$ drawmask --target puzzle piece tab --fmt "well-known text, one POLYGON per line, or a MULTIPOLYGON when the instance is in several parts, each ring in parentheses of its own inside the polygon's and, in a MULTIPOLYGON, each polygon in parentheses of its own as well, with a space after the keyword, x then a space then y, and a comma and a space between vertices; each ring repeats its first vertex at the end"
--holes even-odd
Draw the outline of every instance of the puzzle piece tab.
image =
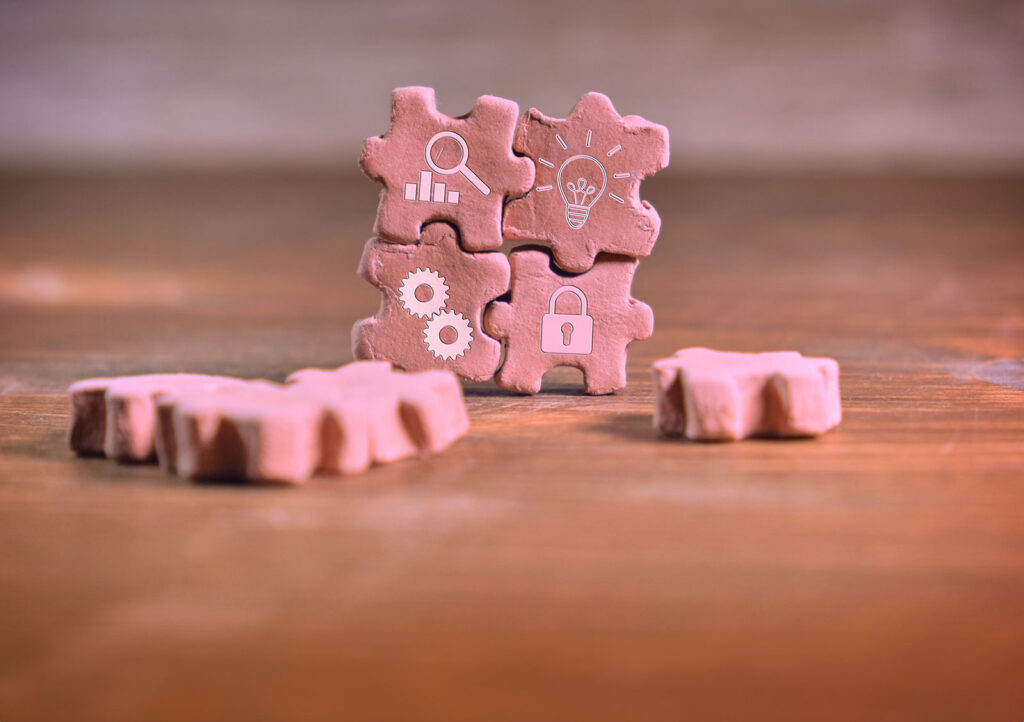
POLYGON ((227 383, 204 386, 166 374, 84 380, 71 386, 72 416, 69 443, 77 453, 99 453, 95 439, 108 435, 109 423, 127 432, 123 444, 138 450, 149 444, 149 457, 119 455, 119 459, 147 460, 154 450, 162 468, 190 478, 229 478, 296 483, 306 480, 317 470, 333 473, 356 473, 372 465, 442 450, 468 430, 468 418, 457 377, 443 370, 409 374, 393 371, 390 363, 375 361, 352 363, 335 370, 308 369, 291 374, 286 385, 226 378, 227 383), (125 424, 98 407, 110 408, 110 394, 127 399, 133 423, 125 424), (151 415, 145 423, 139 423, 146 410, 151 415))
POLYGON ((382 304, 376 315, 357 322, 352 329, 353 354, 358 359, 385 359, 406 370, 445 369, 471 380, 491 379, 500 361, 501 343, 485 334, 482 329, 483 310, 487 303, 506 292, 509 286, 510 270, 506 256, 500 252, 468 253, 459 248, 456 230, 444 223, 433 223, 425 226, 420 243, 412 245, 396 244, 373 238, 366 245, 358 273, 382 292, 382 304))
POLYGON ((537 162, 535 184, 526 196, 510 201, 504 219, 504 235, 510 240, 549 242, 557 265, 568 272, 580 273, 589 269, 599 251, 641 258, 650 254, 660 229, 660 218, 654 208, 638 196, 641 181, 669 164, 669 138, 667 129, 637 116, 620 116, 606 95, 591 92, 581 98, 566 119, 549 118, 533 108, 519 121, 513 148, 537 162))
POLYGON ((610 393, 626 386, 627 347, 632 341, 648 338, 653 331, 654 316, 650 306, 630 297, 630 289, 638 262, 635 258, 606 254, 599 255, 588 273, 570 277, 553 269, 548 249, 535 246, 520 246, 509 255, 512 270, 511 291, 509 302, 495 302, 488 308, 484 323, 487 332, 506 341, 506 359, 496 377, 496 383, 504 389, 533 394, 540 390, 543 374, 556 366, 578 367, 584 374, 586 392, 590 394, 610 393))
POLYGON ((505 198, 523 195, 533 183, 533 162, 512 153, 512 141, 518 114, 518 104, 495 96, 481 96, 468 114, 454 119, 437 111, 433 88, 405 87, 393 90, 390 127, 385 135, 366 139, 359 164, 368 177, 383 184, 373 233, 389 241, 400 243, 416 243, 425 223, 440 220, 451 222, 460 230, 462 246, 469 251, 494 250, 502 245, 501 222, 505 198))
POLYGON ((702 348, 686 348, 653 364, 656 393, 655 427, 667 435, 683 436, 692 440, 736 440, 751 436, 809 436, 823 433, 839 424, 841 417, 837 362, 829 358, 805 357, 796 352, 748 353, 723 352, 702 348))

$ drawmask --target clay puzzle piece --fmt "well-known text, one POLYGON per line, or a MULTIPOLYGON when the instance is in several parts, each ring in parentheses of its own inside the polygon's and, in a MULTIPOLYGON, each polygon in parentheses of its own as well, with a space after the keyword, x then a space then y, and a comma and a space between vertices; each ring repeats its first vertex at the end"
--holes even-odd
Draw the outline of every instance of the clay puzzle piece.
MULTIPOLYGON (((103 453, 103 445, 97 445, 97 428, 107 423, 99 407, 106 405, 102 389, 142 389, 136 396, 150 399, 148 428, 161 468, 188 478, 230 478, 289 483, 303 482, 318 470, 330 473, 358 473, 372 464, 439 452, 466 433, 469 423, 458 379, 447 371, 432 371, 410 374, 395 371, 387 361, 354 362, 335 370, 307 369, 292 374, 286 384, 216 377, 229 383, 212 384, 159 382, 160 375, 85 380, 72 385, 72 416, 69 443, 78 453, 103 453)), ((145 409, 135 404, 131 418, 137 422, 145 409)))
POLYGON ((446 369, 466 379, 481 381, 492 378, 500 362, 501 343, 482 331, 482 315, 486 304, 506 292, 509 286, 510 268, 506 256, 499 252, 468 253, 460 249, 456 230, 445 223, 431 223, 424 228, 420 243, 411 245, 397 244, 373 238, 366 244, 358 273, 382 292, 382 303, 376 315, 357 322, 352 329, 353 356, 358 359, 384 359, 405 370, 446 369))
POLYGON ((501 222, 505 198, 522 195, 532 186, 534 175, 533 162, 512 152, 512 141, 519 112, 517 103, 493 96, 480 96, 469 114, 456 118, 441 114, 436 107, 434 89, 425 87, 402 87, 392 92, 390 128, 385 134, 365 140, 359 166, 370 179, 383 183, 374 231, 375 235, 396 243, 415 243, 420 239, 421 229, 427 222, 441 220, 450 222, 460 229, 462 246, 469 251, 494 250, 502 245, 501 222))
POLYGON ((228 377, 182 373, 167 373, 105 378, 83 379, 69 386, 71 420, 68 436, 69 447, 79 455, 103 455, 116 460, 141 462, 154 459, 156 451, 155 424, 155 408, 158 397, 169 393, 189 391, 209 392, 241 381, 228 377))
POLYGON ((626 387, 627 346, 633 341, 648 338, 653 332, 654 316, 648 305, 630 297, 630 289, 638 261, 632 258, 607 254, 600 254, 588 272, 574 277, 552 269, 551 256, 546 248, 522 245, 509 255, 512 271, 510 300, 494 302, 486 312, 484 324, 488 333, 506 341, 506 358, 496 377, 496 383, 504 389, 531 394, 540 391, 543 373, 557 366, 575 367, 583 372, 586 393, 605 394, 626 387))
POLYGON ((660 230, 660 218, 654 208, 639 196, 641 181, 669 164, 669 137, 667 128, 632 115, 620 116, 607 96, 594 92, 583 95, 566 119, 550 118, 531 108, 518 123, 513 148, 536 161, 536 182, 528 194, 509 203, 504 220, 504 233, 509 240, 544 241, 551 246, 557 266, 575 274, 589 269, 599 251, 641 258, 650 254, 660 230))
POLYGON ((285 387, 254 383, 252 388, 232 388, 211 394, 170 397, 161 400, 161 436, 172 436, 175 456, 160 462, 183 476, 194 478, 243 478, 255 481, 302 483, 317 471, 348 474, 364 471, 373 463, 387 463, 414 456, 440 452, 467 432, 469 423, 459 383, 455 375, 441 370, 408 374, 394 371, 388 362, 356 362, 335 370, 307 369, 291 374, 285 387))
POLYGON ((716 351, 704 348, 686 348, 653 364, 656 393, 655 427, 664 434, 685 437, 692 440, 736 440, 751 436, 797 437, 819 435, 837 426, 841 420, 838 364, 833 358, 805 357, 796 352, 741 353, 716 351))

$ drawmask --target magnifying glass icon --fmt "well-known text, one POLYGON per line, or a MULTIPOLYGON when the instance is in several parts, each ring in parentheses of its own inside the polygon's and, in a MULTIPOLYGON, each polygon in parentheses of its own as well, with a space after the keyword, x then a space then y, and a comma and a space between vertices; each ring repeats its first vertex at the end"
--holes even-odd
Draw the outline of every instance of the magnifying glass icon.
POLYGON ((481 194, 487 196, 490 192, 490 188, 474 173, 466 165, 468 158, 468 147, 466 141, 459 135, 451 131, 442 131, 432 135, 425 148, 425 160, 428 167, 435 172, 441 175, 452 175, 456 173, 461 173, 481 194), (431 151, 435 143, 444 138, 450 138, 458 144, 461 150, 461 159, 452 168, 441 168, 432 160, 431 151))

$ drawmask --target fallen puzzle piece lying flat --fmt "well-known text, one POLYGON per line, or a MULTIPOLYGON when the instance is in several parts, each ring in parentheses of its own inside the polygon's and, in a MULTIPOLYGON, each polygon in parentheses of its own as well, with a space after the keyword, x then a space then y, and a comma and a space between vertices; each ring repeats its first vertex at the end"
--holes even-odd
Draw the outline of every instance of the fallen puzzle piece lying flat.
POLYGON ((386 463, 415 455, 439 452, 467 432, 468 419, 458 379, 446 370, 407 374, 394 371, 388 362, 368 361, 349 364, 335 370, 307 369, 292 374, 284 384, 188 374, 163 374, 84 380, 70 386, 72 416, 68 445, 78 454, 103 454, 122 461, 148 461, 156 457, 162 468, 188 478, 243 478, 257 481, 302 482, 319 470, 330 473, 357 473, 376 463, 386 463))
POLYGON ((838 362, 830 358, 806 357, 796 352, 744 353, 715 351, 705 348, 688 348, 677 351, 673 356, 656 361, 653 366, 656 394, 655 427, 665 435, 681 435, 692 440, 736 440, 751 436, 769 436, 790 437, 819 435, 837 426, 841 420, 838 362))

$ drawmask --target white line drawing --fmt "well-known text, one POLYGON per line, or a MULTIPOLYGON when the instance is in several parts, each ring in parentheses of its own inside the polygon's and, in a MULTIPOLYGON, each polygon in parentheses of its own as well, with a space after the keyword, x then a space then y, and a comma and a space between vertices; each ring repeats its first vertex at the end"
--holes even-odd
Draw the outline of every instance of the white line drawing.
POLYGON ((445 310, 431 317, 427 322, 423 332, 425 344, 434 357, 446 360, 451 360, 464 354, 470 349, 473 338, 473 328, 463 314, 445 310), (444 341, 441 335, 448 328, 455 334, 451 341, 444 341))
POLYGON ((554 187, 551 185, 544 185, 542 186, 537 186, 536 189, 539 192, 551 190, 554 187))
POLYGON ((617 173, 613 174, 613 178, 619 179, 622 178, 627 178, 631 177, 632 174, 629 172, 624 172, 620 173, 617 173))
POLYGON ((587 312, 587 298, 581 289, 572 285, 564 285, 554 291, 550 297, 548 313, 543 316, 541 322, 541 337, 540 341, 541 351, 545 353, 587 355, 593 351, 593 326, 594 320, 587 312), (566 292, 576 296, 580 303, 580 312, 576 314, 558 314, 555 308, 557 299, 566 292))
POLYGON ((406 183, 404 187, 404 199, 408 201, 425 201, 438 203, 459 204, 460 191, 447 190, 445 183, 433 182, 431 171, 422 171, 420 181, 416 183, 406 183))
POLYGON ((616 146, 615 146, 607 152, 607 156, 610 157, 612 156, 620 150, 621 150, 622 146, 617 144, 616 146))
POLYGON ((417 268, 406 275, 399 288, 399 297, 403 306, 411 315, 421 318, 434 315, 444 307, 449 297, 449 287, 445 278, 436 271, 429 268, 417 268), (416 293, 422 286, 430 291, 430 296, 424 301, 417 297, 416 293))
POLYGON ((616 194, 612 193, 609 193, 609 197, 620 203, 624 203, 624 199, 616 194))
POLYGON ((433 135, 426 145, 424 153, 427 166, 436 173, 443 175, 452 175, 460 172, 484 197, 490 193, 490 188, 474 173, 466 166, 469 156, 468 145, 464 139, 456 133, 449 131, 442 131, 433 135), (449 138, 455 141, 460 147, 462 156, 459 162, 450 168, 444 168, 437 165, 431 156, 431 151, 436 143, 443 138, 449 138))
POLYGON ((551 168, 554 168, 554 164, 550 161, 543 158, 539 158, 538 161, 541 164, 551 168))
POLYGON ((606 189, 608 180, 607 172, 603 165, 593 156, 582 154, 572 156, 563 162, 558 171, 556 182, 566 207, 566 220, 570 228, 577 230, 583 226, 589 217, 591 208, 600 198, 606 189), (569 164, 580 160, 594 164, 600 172, 602 181, 599 189, 581 174, 574 179, 563 182, 563 174, 569 164), (567 193, 572 195, 571 201, 567 193))
POLYGON ((586 147, 590 147, 591 146, 592 138, 592 129, 588 129, 585 143, 586 147))
POLYGON ((565 151, 568 147, 566 143, 559 134, 556 134, 555 137, 557 141, 563 149, 565 151))
POLYGON ((456 133, 449 131, 441 131, 433 135, 426 144, 424 154, 426 164, 430 170, 420 170, 418 182, 405 183, 403 200, 452 204, 458 206, 460 199, 460 192, 456 190, 449 190, 445 183, 434 182, 432 172, 444 176, 460 173, 484 196, 490 194, 490 188, 466 165, 468 160, 468 147, 466 141, 456 133), (451 138, 461 148, 461 158, 452 168, 439 167, 430 154, 436 143, 443 138, 451 138))

